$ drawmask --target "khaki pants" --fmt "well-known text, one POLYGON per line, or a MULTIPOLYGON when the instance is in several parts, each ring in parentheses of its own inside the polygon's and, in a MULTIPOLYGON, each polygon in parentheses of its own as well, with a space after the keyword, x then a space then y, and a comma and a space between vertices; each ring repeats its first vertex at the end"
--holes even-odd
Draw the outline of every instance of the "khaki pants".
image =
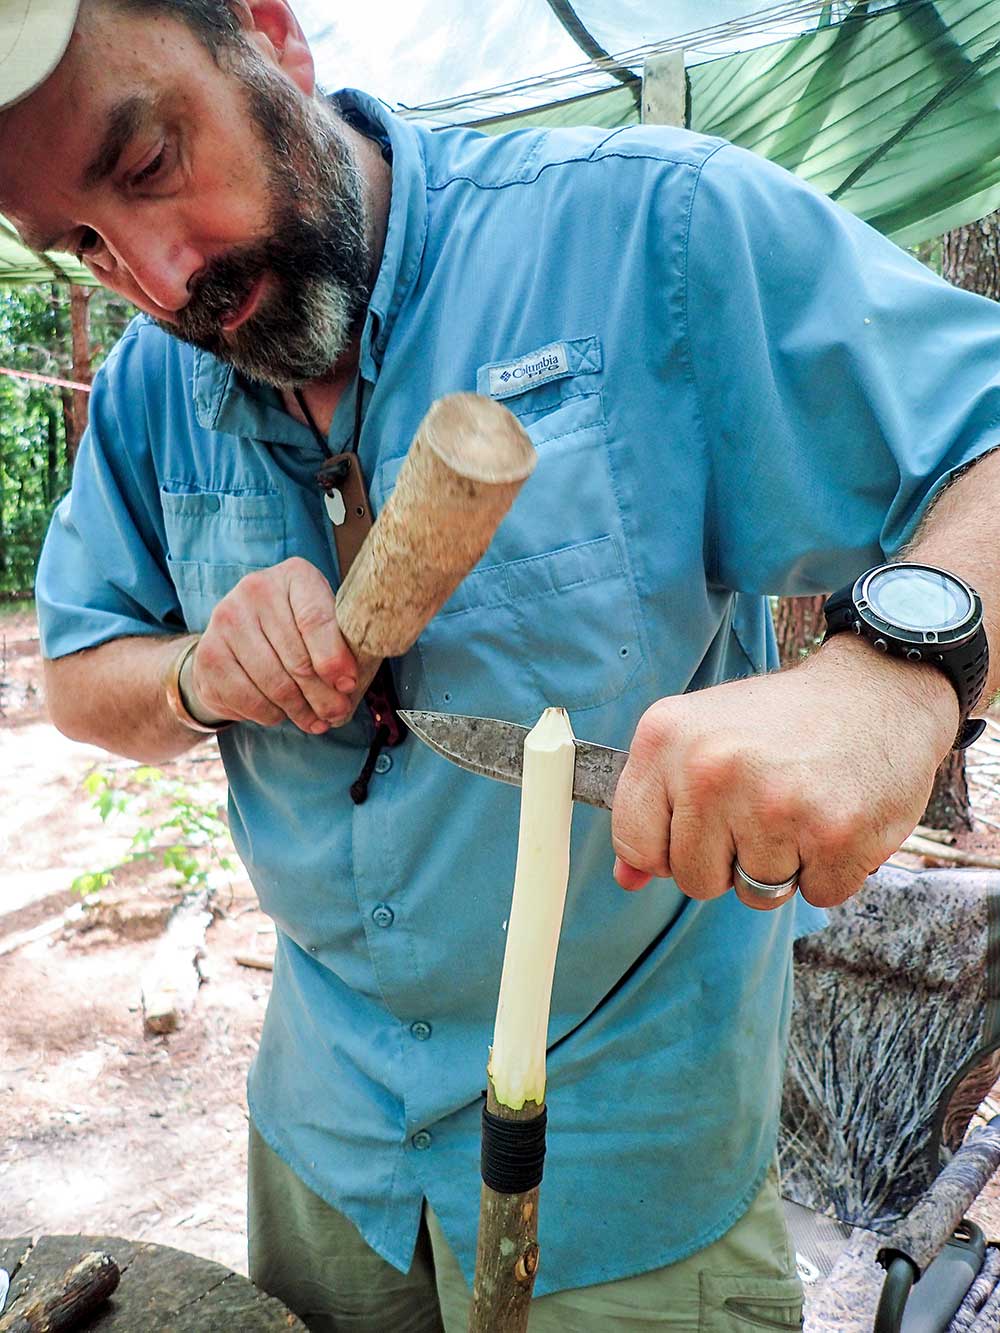
MULTIPOLYGON (((282 1300, 316 1333, 466 1333, 470 1292, 433 1212, 426 1204, 410 1273, 402 1275, 367 1246, 351 1222, 310 1191, 251 1128, 249 1162, 249 1257, 251 1278, 259 1287, 282 1300)), ((775 1172, 771 1172, 750 1209, 725 1235, 704 1250, 670 1266, 623 1280, 542 1296, 532 1303, 528 1333, 638 1333, 655 1329, 686 1333, 781 1333, 801 1328, 802 1300, 783 1220, 775 1172)))

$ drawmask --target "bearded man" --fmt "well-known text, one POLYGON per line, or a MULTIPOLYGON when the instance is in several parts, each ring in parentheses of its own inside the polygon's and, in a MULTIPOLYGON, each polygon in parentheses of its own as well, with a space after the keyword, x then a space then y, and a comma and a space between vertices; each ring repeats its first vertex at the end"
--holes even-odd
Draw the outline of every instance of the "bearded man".
POLYGON ((273 990, 250 1082, 250 1274, 318 1330, 461 1330, 475 1251, 482 1068, 494 1010, 512 873, 517 794, 469 779, 411 742, 386 750, 366 710, 349 717, 356 666, 337 628, 334 591, 342 578, 317 473, 328 455, 354 450, 378 510, 427 406, 444 393, 471 388, 503 400, 533 436, 539 465, 481 563, 391 673, 405 704, 533 721, 549 702, 570 708, 589 740, 632 747, 612 816, 580 811, 550 1031, 551 1139, 532 1330, 798 1328, 802 1300, 782 1223, 773 1163, 794 938, 854 892, 917 823, 941 757, 970 738, 999 608, 1000 310, 951 290, 889 243, 785 173, 720 141, 665 128, 433 134, 356 91, 320 97, 307 44, 282 0, 61 0, 1 0, 0 207, 32 248, 70 250, 141 311, 98 374, 71 495, 54 516, 37 581, 52 719, 69 735, 145 761, 169 760, 215 729, 230 784, 232 834, 278 935, 273 990), (846 587, 830 628, 861 627, 855 579, 905 551, 906 561, 871 575, 887 629, 833 637, 802 667, 776 675, 765 595, 846 587), (906 649, 912 623, 939 654, 906 649))

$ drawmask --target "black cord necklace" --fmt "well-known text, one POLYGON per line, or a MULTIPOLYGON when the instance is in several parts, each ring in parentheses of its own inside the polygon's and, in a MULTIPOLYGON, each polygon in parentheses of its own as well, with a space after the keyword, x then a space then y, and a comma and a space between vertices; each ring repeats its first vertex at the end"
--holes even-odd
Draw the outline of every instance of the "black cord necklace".
MULTIPOLYGON (((367 798, 371 779, 381 752, 385 747, 399 745, 408 731, 397 713, 398 705, 394 683, 388 662, 383 662, 365 694, 365 702, 376 728, 360 774, 350 788, 351 799, 356 804, 362 804, 367 798)), ((317 442, 326 456, 330 458, 329 447, 301 390, 297 388, 292 392, 317 442)), ((363 382, 359 372, 356 381, 356 392, 353 437, 349 452, 357 455, 359 449, 363 403, 363 382)))
MULTIPOLYGON (((295 387, 293 395, 309 426, 315 439, 325 453, 329 455, 328 441, 321 431, 301 389, 295 387)), ((359 373, 356 380, 356 390, 353 437, 349 452, 357 453, 359 447, 363 405, 363 382, 359 373)))

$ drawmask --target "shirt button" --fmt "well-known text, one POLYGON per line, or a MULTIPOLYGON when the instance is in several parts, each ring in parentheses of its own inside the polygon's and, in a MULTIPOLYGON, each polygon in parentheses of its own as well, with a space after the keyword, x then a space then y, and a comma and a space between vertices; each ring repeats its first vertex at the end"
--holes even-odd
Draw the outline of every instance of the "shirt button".
POLYGON ((414 1134, 411 1141, 414 1148, 420 1150, 426 1150, 431 1146, 432 1140, 431 1134, 425 1130, 421 1130, 414 1134))
POLYGON ((393 765, 393 761, 390 755, 384 753, 380 753, 377 758, 374 766, 376 774, 384 774, 390 771, 393 765))
POLYGON ((428 1039, 431 1035, 432 1029, 430 1024, 424 1021, 415 1021, 410 1028, 411 1034, 415 1039, 423 1041, 428 1039))
POLYGON ((218 512, 221 507, 221 501, 218 495, 209 493, 205 495, 204 502, 204 507, 207 512, 218 512))
POLYGON ((380 904, 372 911, 372 918, 377 925, 381 927, 386 928, 392 925, 394 921, 394 911, 386 904, 380 904))

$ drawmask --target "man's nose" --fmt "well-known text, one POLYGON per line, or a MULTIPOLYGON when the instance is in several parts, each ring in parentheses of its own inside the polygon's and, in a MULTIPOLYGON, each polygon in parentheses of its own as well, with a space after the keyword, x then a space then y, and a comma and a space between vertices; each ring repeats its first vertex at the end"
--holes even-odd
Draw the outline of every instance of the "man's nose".
POLYGON ((167 315, 177 313, 185 307, 190 298, 193 280, 204 266, 204 258, 194 246, 175 236, 158 232, 151 227, 140 235, 122 237, 116 255, 119 265, 125 268, 144 297, 167 315))

